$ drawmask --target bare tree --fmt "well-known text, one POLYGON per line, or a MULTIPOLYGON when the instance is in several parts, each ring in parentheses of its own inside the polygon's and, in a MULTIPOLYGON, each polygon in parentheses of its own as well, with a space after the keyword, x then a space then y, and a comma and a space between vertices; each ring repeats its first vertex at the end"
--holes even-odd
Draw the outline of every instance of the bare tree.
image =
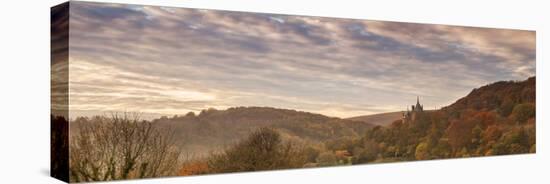
POLYGON ((180 152, 174 146, 174 142, 173 133, 168 133, 157 128, 149 122, 139 120, 139 116, 135 115, 131 116, 125 114, 121 116, 115 114, 110 117, 99 116, 90 119, 86 118, 77 119, 73 124, 77 127, 72 133, 70 141, 70 168, 71 182, 92 181, 102 181, 135 178, 143 178, 175 175, 178 168, 178 159, 180 152))

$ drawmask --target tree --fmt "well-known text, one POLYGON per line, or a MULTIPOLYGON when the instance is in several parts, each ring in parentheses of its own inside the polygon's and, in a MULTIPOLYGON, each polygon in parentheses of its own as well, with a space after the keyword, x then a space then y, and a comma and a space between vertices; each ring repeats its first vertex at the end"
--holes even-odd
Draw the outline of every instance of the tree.
POLYGON ((280 137, 280 134, 271 128, 262 128, 250 134, 248 138, 218 155, 214 155, 208 162, 211 172, 216 173, 236 172, 247 171, 271 170, 280 169, 298 168, 303 166, 307 162, 307 158, 301 149, 291 142, 283 142, 280 137))
POLYGON ((132 119, 126 114, 119 116, 115 114, 111 117, 95 117, 88 121, 87 117, 73 123, 78 127, 70 141, 70 168, 71 182, 103 181, 134 178, 143 178, 175 175, 179 155, 179 151, 173 148, 174 142, 172 134, 167 134, 154 127, 150 122, 140 121, 137 115, 132 119))
POLYGON ((502 134, 502 132, 499 127, 495 125, 492 125, 488 127, 483 134, 482 142, 485 144, 487 144, 491 142, 495 142, 499 139, 502 134))
POLYGON ((492 151, 494 155, 515 154, 527 153, 530 151, 531 145, 529 145, 529 139, 527 134, 524 128, 522 127, 518 127, 520 128, 515 128, 507 132, 503 135, 501 137, 498 142, 493 145, 492 147, 492 151))
POLYGON ((442 138, 438 140, 437 144, 434 145, 430 151, 430 154, 432 158, 445 158, 449 157, 451 149, 449 144, 448 143, 448 139, 444 138, 442 138))
POLYGON ((189 176, 194 175, 205 174, 209 172, 209 168, 207 163, 206 162, 198 161, 193 161, 195 162, 190 162, 183 165, 178 174, 181 176, 189 176))
POLYGON ((357 149, 352 152, 355 156, 353 162, 354 163, 359 164, 371 162, 376 160, 380 151, 379 149, 379 145, 374 141, 369 139, 365 140, 364 141, 363 146, 362 144, 363 149, 357 149))
POLYGON ((483 130, 478 124, 473 128, 471 133, 472 137, 471 142, 471 146, 474 148, 478 147, 481 143, 481 139, 483 130))
POLYGON ((441 137, 442 133, 441 129, 437 126, 437 123, 433 122, 432 123, 430 128, 427 132, 427 134, 425 138, 427 141, 429 147, 432 147, 436 145, 441 137))
POLYGON ((320 154, 317 159, 317 164, 318 162, 319 166, 333 166, 338 165, 338 159, 335 154, 331 151, 327 151, 320 154))
POLYGON ((184 116, 187 117, 195 117, 196 116, 194 112, 191 111, 189 112, 184 116))
POLYGON ((453 150, 453 153, 455 153, 464 147, 468 145, 471 141, 471 134, 473 126, 472 122, 468 121, 461 121, 455 120, 453 121, 452 121, 446 132, 449 140, 449 144, 450 144, 453 150))
POLYGON ((528 152, 531 145, 529 145, 528 135, 523 127, 521 127, 513 130, 506 135, 504 141, 505 144, 508 145, 509 149, 508 148, 509 153, 514 154, 522 153, 526 153, 528 152))
POLYGON ((317 157, 319 156, 320 152, 318 149, 312 147, 308 147, 304 149, 303 152, 305 154, 307 162, 311 162, 312 163, 316 162, 317 157))
POLYGON ((467 148, 466 150, 466 147, 464 147, 461 149, 456 154, 455 152, 455 157, 465 157, 463 158, 467 157, 470 157, 470 153, 469 155, 467 148))
POLYGON ((499 109, 500 115, 504 117, 507 117, 512 111, 514 107, 514 103, 511 97, 505 97, 499 109))
POLYGON ((520 123, 524 123, 529 119, 535 117, 535 105, 531 103, 522 103, 524 104, 519 104, 515 106, 512 112, 512 116, 514 117, 514 120, 520 123))
POLYGON ((419 146, 416 147, 415 156, 416 160, 424 160, 429 159, 429 148, 427 143, 423 142, 417 145, 419 146))

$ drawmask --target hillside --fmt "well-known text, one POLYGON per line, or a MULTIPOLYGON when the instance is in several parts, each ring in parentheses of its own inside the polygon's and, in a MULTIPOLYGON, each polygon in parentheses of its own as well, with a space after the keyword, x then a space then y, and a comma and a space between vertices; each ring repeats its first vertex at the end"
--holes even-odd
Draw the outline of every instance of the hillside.
POLYGON ((317 144, 329 140, 344 137, 360 137, 365 131, 373 126, 368 123, 329 117, 323 115, 292 110, 271 108, 267 107, 236 107, 225 110, 220 110, 212 109, 204 110, 197 115, 190 113, 184 116, 175 116, 170 118, 164 117, 152 121, 157 125, 163 127, 167 127, 175 132, 178 141, 180 145, 190 152, 197 153, 206 153, 226 147, 247 136, 253 131, 262 127, 269 127, 274 128, 279 131, 284 139, 296 141, 311 144, 317 144))
POLYGON ((523 81, 502 81, 483 86, 472 90, 469 94, 450 105, 439 110, 419 112, 414 119, 404 122, 399 120, 386 127, 376 127, 367 131, 364 137, 335 146, 339 149, 343 148, 352 154, 355 164, 375 162, 389 162, 405 160, 420 160, 463 157, 498 155, 532 153, 536 152, 535 126, 536 104, 535 89, 536 80, 534 76, 523 81))
POLYGON ((442 109, 443 111, 450 112, 462 112, 468 109, 480 111, 494 111, 503 116, 509 116, 516 104, 530 103, 535 104, 536 98, 536 77, 531 77, 524 81, 502 81, 487 85, 474 89, 465 97, 458 100, 454 103, 442 109))
POLYGON ((359 121, 367 123, 374 125, 386 126, 391 124, 393 121, 401 119, 403 115, 403 112, 390 112, 386 113, 383 113, 370 115, 360 116, 348 118, 347 119, 355 121, 359 121))

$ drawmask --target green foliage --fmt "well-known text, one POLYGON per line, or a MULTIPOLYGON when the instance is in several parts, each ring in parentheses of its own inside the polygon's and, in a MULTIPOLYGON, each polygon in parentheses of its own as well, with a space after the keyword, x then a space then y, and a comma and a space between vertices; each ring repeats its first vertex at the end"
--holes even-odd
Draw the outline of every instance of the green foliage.
POLYGON ((418 160, 425 160, 430 158, 429 155, 429 149, 430 149, 427 143, 423 142, 417 145, 415 153, 415 158, 418 160))
POLYGON ((433 158, 446 158, 450 157, 451 151, 451 147, 449 144, 447 139, 443 139, 443 138, 438 140, 437 144, 433 145, 431 150, 431 154, 433 158))
POLYGON ((514 107, 514 102, 508 98, 504 100, 504 101, 500 107, 499 111, 501 116, 506 117, 510 114, 511 114, 514 107))
POLYGON ((529 119, 534 117, 535 115, 535 105, 531 103, 522 103, 524 104, 519 104, 515 106, 512 112, 512 114, 514 118, 514 120, 520 123, 524 123, 529 119))
POLYGON ((481 143, 481 139, 483 131, 483 130, 479 124, 478 124, 472 129, 471 136, 471 147, 478 147, 481 143))

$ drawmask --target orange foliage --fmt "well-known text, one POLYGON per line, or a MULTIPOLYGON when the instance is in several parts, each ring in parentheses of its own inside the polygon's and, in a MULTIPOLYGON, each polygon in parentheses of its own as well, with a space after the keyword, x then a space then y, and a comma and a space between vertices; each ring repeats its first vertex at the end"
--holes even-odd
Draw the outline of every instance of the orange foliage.
POLYGON ((180 175, 178 176, 186 176, 195 175, 204 174, 208 173, 209 169, 208 164, 205 162, 190 162, 192 163, 185 164, 180 170, 178 174, 180 175))
POLYGON ((335 155, 338 157, 342 157, 342 158, 351 156, 351 154, 346 150, 337 150, 336 152, 335 150, 335 155))
POLYGON ((463 147, 467 145, 470 141, 472 137, 471 132, 475 125, 473 121, 462 121, 454 120, 452 121, 451 121, 450 125, 447 129, 446 133, 447 133, 449 139, 449 143, 453 149, 455 151, 459 150, 463 147))
POLYGON ((483 127, 486 127, 495 124, 496 120, 496 113, 495 113, 491 111, 480 111, 482 112, 478 112, 475 116, 475 119, 477 119, 481 121, 483 127))
POLYGON ((500 137, 502 133, 502 132, 498 126, 494 125, 490 126, 485 130, 485 132, 483 138, 484 142, 488 143, 489 142, 493 141, 497 141, 500 137))

